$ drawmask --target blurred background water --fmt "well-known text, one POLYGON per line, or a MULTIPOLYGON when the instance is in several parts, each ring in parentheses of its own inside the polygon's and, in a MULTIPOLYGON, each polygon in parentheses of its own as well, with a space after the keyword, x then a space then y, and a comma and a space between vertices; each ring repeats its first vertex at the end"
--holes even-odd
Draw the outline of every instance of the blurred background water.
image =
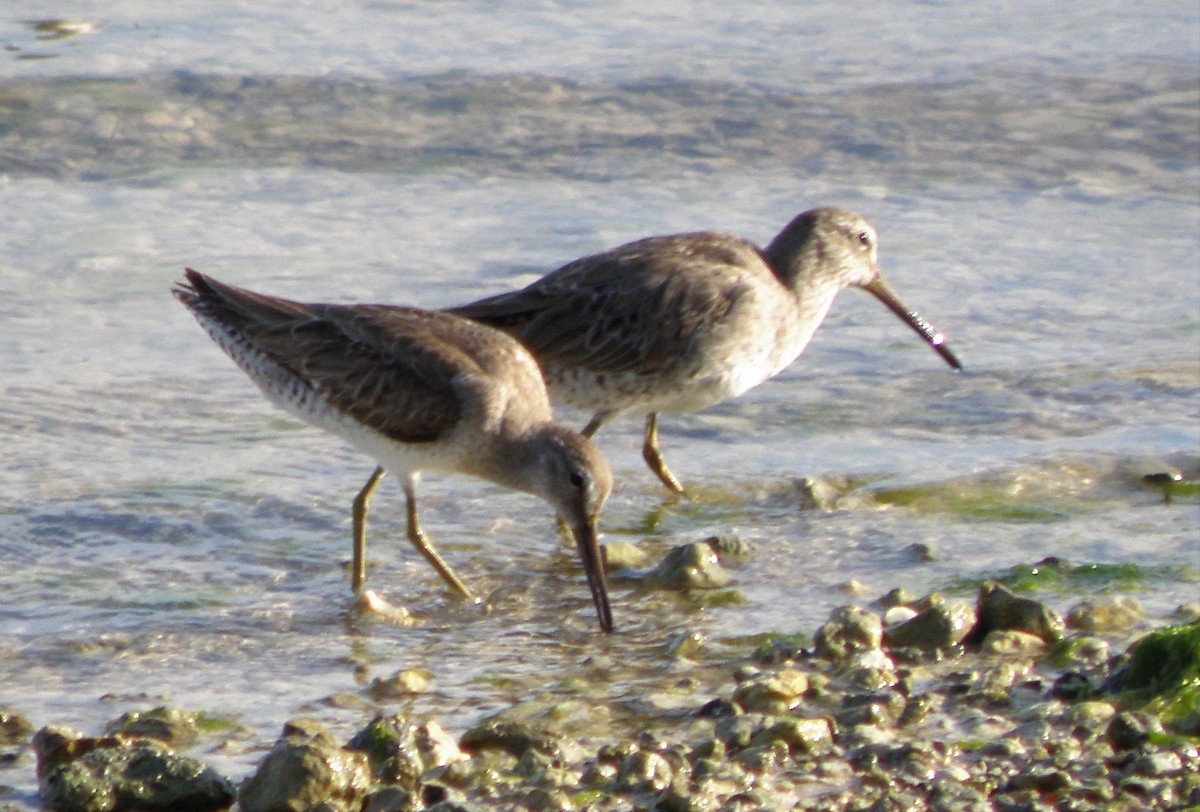
MULTIPOLYGON (((899 584, 920 593, 1054 555, 1076 562, 1143 566, 1138 598, 1156 618, 1197 597, 1200 515, 1195 498, 1168 501, 1142 477, 1165 470, 1196 478, 1200 466, 1200 15, 1194 3, 992 4, 807 4, 474 2, 51 3, 35 0, 0 11, 0 700, 40 724, 60 721, 93 732, 126 710, 166 703, 236 719, 246 743, 205 756, 240 779, 287 718, 306 713, 348 730, 380 708, 430 714, 457 730, 513 699, 571 694, 554 676, 596 655, 617 663, 587 700, 621 708, 645 699, 677 634, 695 629, 715 641, 761 631, 812 631, 857 579, 872 596, 899 584), (448 603, 438 579, 403 541, 402 494, 386 479, 369 526, 370 585, 421 618, 413 629, 355 618, 342 565, 349 555, 349 502, 374 463, 272 409, 167 293, 186 264, 238 285, 302 299, 448 305, 517 286, 573 258, 649 234, 715 227, 766 243, 797 211, 827 203, 862 211, 879 230, 882 268, 907 302, 946 332, 968 369, 957 376, 869 296, 845 292, 804 357, 776 380, 703 414, 664 417, 661 440, 669 463, 699 498, 672 504, 640 462, 640 420, 610 424, 598 436, 619 480, 602 522, 607 535, 658 551, 715 533, 736 533, 758 547, 733 580, 744 600, 719 607, 613 582, 619 636, 599 638, 582 575, 542 503, 464 478, 427 477, 422 488, 425 527, 457 569, 493 603, 489 614, 448 603), (372 699, 367 681, 412 666, 433 672, 432 691, 402 702, 372 699), (810 475, 842 478, 854 488, 839 510, 804 510, 797 482, 810 475)), ((0 772, 9 803, 34 803, 27 763, 0 772)), ((1066 606, 1080 594, 1042 596, 1066 606)))

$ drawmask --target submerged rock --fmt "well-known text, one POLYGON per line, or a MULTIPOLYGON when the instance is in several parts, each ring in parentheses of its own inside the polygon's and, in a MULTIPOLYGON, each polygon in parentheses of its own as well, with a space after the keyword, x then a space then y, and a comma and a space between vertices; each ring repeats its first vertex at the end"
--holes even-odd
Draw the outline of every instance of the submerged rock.
POLYGON ((633 543, 625 541, 607 542, 601 548, 602 557, 606 571, 613 572, 625 569, 635 569, 645 566, 650 558, 649 553, 633 543))
POLYGON ((370 769, 367 756, 362 752, 340 746, 329 733, 318 725, 307 723, 290 723, 284 727, 284 733, 261 763, 255 773, 242 783, 237 797, 243 812, 277 812, 281 810, 307 810, 321 805, 323 812, 348 812, 360 809, 370 787, 370 769))
POLYGON ((233 803, 237 794, 231 782, 197 760, 175 754, 156 741, 127 739, 121 736, 85 737, 67 728, 47 727, 38 732, 33 741, 38 758, 39 785, 45 806, 58 812, 114 812, 138 810, 142 812, 185 810, 200 812, 225 809, 233 803))
POLYGON ((793 485, 800 508, 804 510, 819 510, 826 511, 835 509, 842 498, 853 488, 855 483, 847 476, 829 476, 807 477, 794 480, 793 485))
POLYGON ((729 581, 729 574, 721 565, 717 552, 707 542, 697 542, 673 547, 658 565, 647 576, 648 581, 668 588, 681 590, 718 588, 727 585, 729 581))

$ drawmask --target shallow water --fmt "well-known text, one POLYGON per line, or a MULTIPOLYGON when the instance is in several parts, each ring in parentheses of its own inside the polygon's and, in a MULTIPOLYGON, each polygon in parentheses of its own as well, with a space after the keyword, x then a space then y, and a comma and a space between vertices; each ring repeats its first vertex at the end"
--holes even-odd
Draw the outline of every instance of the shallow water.
MULTIPOLYGON (((230 5, 201 15, 127 1, 82 26, 36 26, 61 6, 26 4, 0 18, 0 699, 38 723, 63 722, 93 732, 123 712, 164 702, 229 718, 245 728, 244 748, 203 755, 236 779, 251 768, 287 717, 314 714, 344 732, 359 726, 378 708, 429 713, 456 730, 515 700, 548 697, 631 714, 685 667, 665 653, 682 632, 698 630, 718 642, 762 631, 810 631, 838 604, 899 586, 921 593, 1052 556, 1146 568, 1136 595, 1155 617, 1197 596, 1200 511, 1194 498, 1165 500, 1143 475, 1170 470, 1200 477, 1200 57, 1190 3, 1093 6, 1087 16, 1065 17, 1040 2, 1006 12, 917 4, 847 16, 839 5, 732 10, 663 3, 637 15, 527 3, 499 13, 477 3, 368 4, 333 14, 321 4, 230 5), (266 404, 167 293, 185 264, 266 292, 309 299, 406 302, 439 307, 516 286, 572 258, 651 233, 719 227, 765 243, 796 211, 836 203, 866 213, 878 229, 889 280, 911 304, 948 334, 968 371, 955 375, 870 297, 843 293, 803 359, 735 402, 662 420, 662 444, 671 465, 698 499, 672 503, 638 456, 641 425, 618 422, 599 435, 619 480, 602 522, 609 537, 659 551, 715 533, 736 533, 757 545, 734 575, 739 603, 647 592, 629 578, 612 583, 619 635, 597 636, 589 598, 573 553, 556 539, 548 509, 532 499, 460 478, 429 477, 422 485, 422 519, 456 569, 490 599, 490 613, 448 603, 435 577, 403 542, 402 495, 388 480, 374 502, 368 549, 371 587, 414 610, 421 622, 412 629, 353 617, 343 563, 349 557, 349 501, 373 465, 327 436, 299 425, 266 404), (367 682, 412 666, 433 672, 433 689, 408 701, 372 699, 367 682), (846 476, 853 486, 836 510, 803 510, 796 482, 806 476, 846 476)), ((34 779, 28 763, 0 772, 1 800, 31 805, 34 779)), ((1077 585, 1041 596, 1064 609, 1091 589, 1077 585)))

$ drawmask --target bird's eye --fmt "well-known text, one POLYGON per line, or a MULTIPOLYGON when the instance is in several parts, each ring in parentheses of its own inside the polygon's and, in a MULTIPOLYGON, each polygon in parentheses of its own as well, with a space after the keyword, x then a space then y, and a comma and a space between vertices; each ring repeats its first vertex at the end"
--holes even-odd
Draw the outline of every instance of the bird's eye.
POLYGON ((872 245, 872 240, 868 231, 861 231, 856 235, 857 239, 861 246, 869 249, 872 245))
POLYGON ((577 471, 572 471, 569 476, 569 481, 572 486, 576 488, 582 488, 585 482, 583 474, 577 471))

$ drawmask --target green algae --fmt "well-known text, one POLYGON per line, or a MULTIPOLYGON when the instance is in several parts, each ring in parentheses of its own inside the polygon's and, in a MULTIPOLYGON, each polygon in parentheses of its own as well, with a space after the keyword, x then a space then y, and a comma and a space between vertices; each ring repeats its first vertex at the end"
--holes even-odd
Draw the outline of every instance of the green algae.
POLYGON ((1122 693, 1122 699, 1126 704, 1138 706, 1157 715, 1169 730, 1191 737, 1200 737, 1200 620, 1156 629, 1138 640, 1128 650, 1129 663, 1114 681, 1114 687, 1122 693))
POLYGON ((885 488, 874 492, 874 498, 880 505, 905 508, 925 514, 948 514, 961 517, 999 521, 1034 522, 1058 521, 1070 517, 1067 512, 1033 501, 1022 501, 1006 490, 987 487, 987 483, 974 483, 948 482, 915 487, 885 488))
POLYGON ((963 577, 953 579, 942 588, 949 592, 973 592, 982 581, 995 581, 1015 592, 1039 590, 1097 593, 1146 589, 1154 581, 1200 580, 1200 573, 1191 567, 1179 565, 1147 567, 1130 563, 1097 563, 1075 564, 1053 557, 1031 564, 1018 564, 997 573, 980 577, 963 577))

